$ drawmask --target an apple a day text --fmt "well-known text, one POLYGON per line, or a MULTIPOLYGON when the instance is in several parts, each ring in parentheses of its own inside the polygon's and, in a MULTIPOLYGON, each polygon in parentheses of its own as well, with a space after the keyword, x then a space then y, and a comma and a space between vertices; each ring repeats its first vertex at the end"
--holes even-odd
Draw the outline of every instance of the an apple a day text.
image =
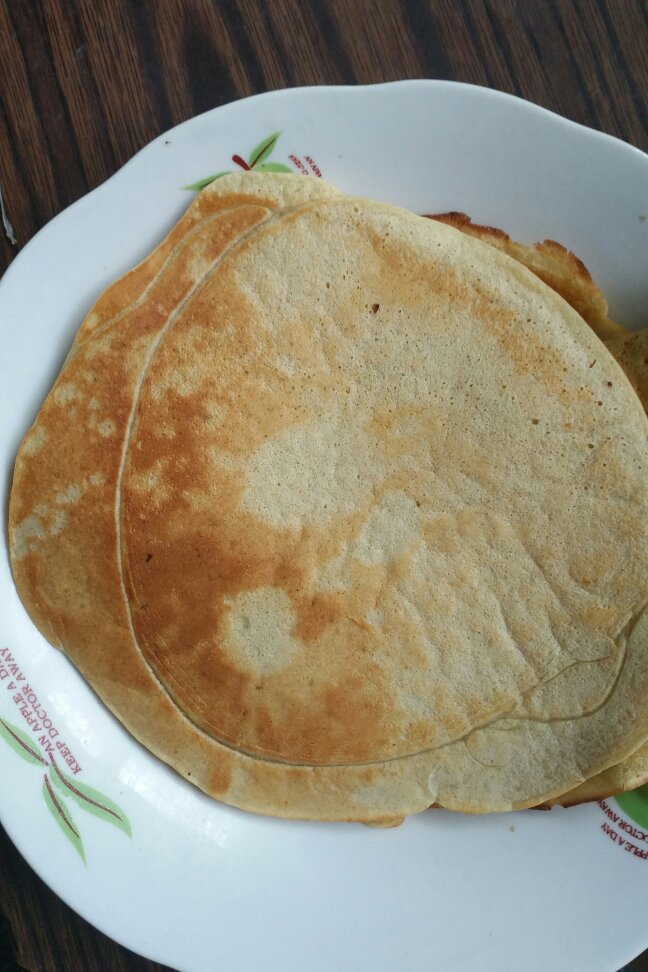
POLYGON ((0 685, 7 691, 26 724, 34 734, 45 753, 49 756, 55 755, 63 759, 74 775, 81 773, 81 766, 75 757, 71 749, 61 737, 61 733, 40 701, 31 681, 27 677, 23 669, 6 646, 0 649, 0 685))

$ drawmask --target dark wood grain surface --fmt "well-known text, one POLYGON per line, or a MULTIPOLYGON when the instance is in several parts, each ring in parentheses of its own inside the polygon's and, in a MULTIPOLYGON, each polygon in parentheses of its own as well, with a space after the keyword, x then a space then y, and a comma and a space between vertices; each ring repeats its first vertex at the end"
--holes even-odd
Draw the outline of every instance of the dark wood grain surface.
MULTIPOLYGON (((18 245, 12 246, 4 233, 0 239, 0 272, 46 221, 108 177, 154 136, 196 113, 257 92, 293 85, 368 83, 416 77, 453 79, 486 85, 527 98, 586 125, 606 131, 648 151, 648 6, 639 0, 319 0, 0 0, 0 187, 18 245)), ((163 967, 133 955, 105 938, 60 902, 28 867, 0 829, 0 972, 153 972, 163 967)), ((646 956, 632 964, 633 972, 648 972, 646 956)))

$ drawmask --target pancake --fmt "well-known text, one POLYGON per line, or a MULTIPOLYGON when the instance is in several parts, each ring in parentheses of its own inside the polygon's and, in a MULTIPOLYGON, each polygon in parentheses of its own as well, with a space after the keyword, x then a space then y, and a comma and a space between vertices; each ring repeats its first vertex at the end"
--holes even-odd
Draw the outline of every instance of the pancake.
POLYGON ((644 409, 648 411, 648 327, 637 331, 618 335, 606 341, 606 346, 621 366, 642 403, 644 409))
MULTIPOLYGON (((569 806, 600 799, 633 789, 648 783, 648 743, 644 743, 623 762, 592 778, 568 793, 556 799, 550 803, 569 806)), ((645 410, 648 410, 648 328, 635 332, 622 334, 606 341, 606 345, 621 366, 636 392, 645 410)))
MULTIPOLYGON (((508 234, 498 228, 476 224, 465 213, 453 212, 428 217, 448 224, 503 251, 540 277, 581 314, 606 345, 623 369, 643 404, 644 409, 648 409, 648 330, 630 333, 609 318, 607 304, 603 294, 580 259, 560 244, 550 240, 528 246, 512 240, 508 234)), ((635 788, 648 782, 648 744, 644 744, 624 762, 591 778, 573 790, 559 796, 544 806, 557 805, 570 806, 598 799, 635 788)))
POLYGON ((61 374, 18 453, 10 506, 11 561, 20 596, 42 633, 69 656, 120 720, 146 746, 211 796, 249 810, 289 817, 383 822, 436 804, 471 812, 515 809, 549 800, 624 759, 648 737, 648 482, 648 421, 624 373, 578 314, 532 272, 499 251, 453 228, 386 205, 342 195, 320 180, 246 173, 226 177, 205 188, 167 240, 141 265, 107 291, 83 325, 61 374))
MULTIPOLYGON (((550 803, 569 806, 600 799, 633 789, 648 783, 648 743, 644 743, 623 762, 586 781, 578 787, 550 803)), ((634 388, 645 410, 648 410, 648 328, 635 332, 622 334, 606 341, 606 345, 621 366, 634 388)))
POLYGON ((548 807, 559 805, 566 807, 579 805, 588 802, 596 801, 641 787, 648 782, 648 744, 644 743, 633 753, 622 762, 596 775, 570 791, 551 800, 542 805, 548 807))
POLYGON ((593 279, 588 269, 576 255, 554 240, 546 240, 529 246, 513 240, 502 229, 473 223, 469 216, 460 212, 449 212, 428 217, 445 223, 500 250, 525 266, 567 301, 583 318, 603 341, 624 333, 624 329, 609 317, 607 302, 601 290, 593 279))

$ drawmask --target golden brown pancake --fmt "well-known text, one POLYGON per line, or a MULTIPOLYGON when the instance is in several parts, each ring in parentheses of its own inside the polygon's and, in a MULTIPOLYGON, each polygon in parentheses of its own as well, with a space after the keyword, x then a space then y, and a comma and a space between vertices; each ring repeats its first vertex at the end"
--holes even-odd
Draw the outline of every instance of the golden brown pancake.
POLYGON ((629 382, 581 317, 526 267, 453 228, 392 207, 342 195, 318 179, 248 174, 226 177, 205 189, 167 240, 141 265, 107 291, 86 322, 17 459, 10 513, 12 564, 21 598, 43 634, 67 654, 135 737, 209 794, 246 809, 292 817, 385 821, 435 803, 472 812, 519 808, 550 799, 625 758, 648 736, 648 482, 648 422, 629 382))

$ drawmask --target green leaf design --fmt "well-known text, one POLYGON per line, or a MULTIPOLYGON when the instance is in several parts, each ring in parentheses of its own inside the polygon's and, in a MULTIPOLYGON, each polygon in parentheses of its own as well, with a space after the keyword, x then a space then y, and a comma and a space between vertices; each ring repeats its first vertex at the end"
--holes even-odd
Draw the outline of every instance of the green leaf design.
POLYGON ((255 171, 263 172, 292 173, 293 171, 290 167, 284 164, 271 162, 269 163, 262 163, 255 166, 255 171))
POLYGON ((194 183, 181 187, 182 189, 190 191, 199 191, 214 181, 228 174, 231 174, 231 169, 226 171, 223 171, 205 178, 194 183))
POLYGON ((258 165, 266 160, 272 153, 281 134, 281 131, 276 131, 262 140, 252 151, 247 161, 251 168, 258 167, 258 165))
POLYGON ((39 753, 27 733, 15 725, 0 718, 0 737, 4 738, 17 754, 27 761, 33 764, 48 766, 47 762, 39 753))
POLYGON ((131 825, 126 815, 120 807, 103 793, 75 779, 62 771, 52 759, 52 781, 65 797, 71 799, 84 810, 116 826, 130 837, 132 836, 131 825))
POLYGON ((617 795, 614 799, 624 812, 643 828, 648 827, 648 785, 644 785, 638 789, 617 795))
POLYGON ((43 793, 46 804, 63 832, 73 845, 79 854, 84 863, 87 863, 81 835, 72 818, 67 807, 54 791, 47 774, 44 774, 43 793))

